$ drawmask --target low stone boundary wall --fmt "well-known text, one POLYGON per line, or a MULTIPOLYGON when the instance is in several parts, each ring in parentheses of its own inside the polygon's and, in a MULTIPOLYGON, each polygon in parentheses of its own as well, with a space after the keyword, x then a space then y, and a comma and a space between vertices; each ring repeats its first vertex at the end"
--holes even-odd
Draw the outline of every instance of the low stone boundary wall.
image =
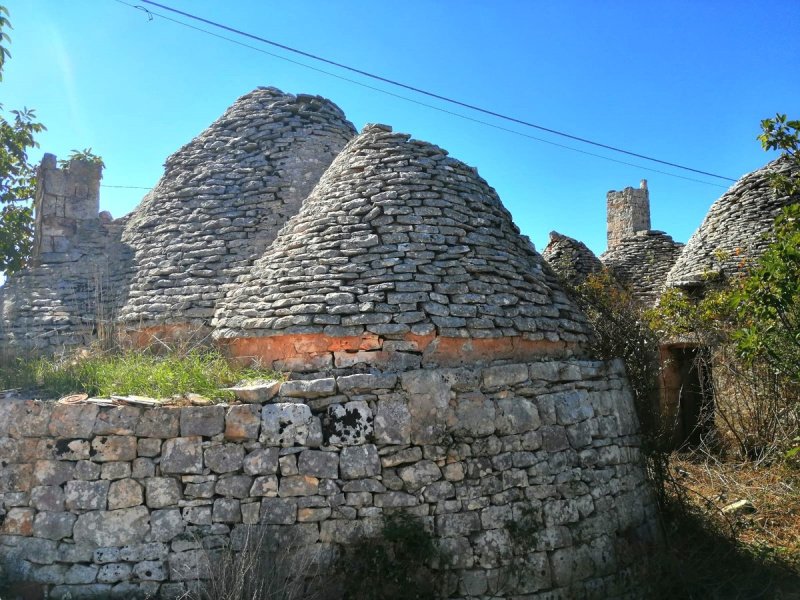
POLYGON ((383 513, 406 509, 423 520, 447 554, 451 597, 580 597, 611 598, 623 595, 630 586, 630 566, 641 550, 635 545, 655 539, 654 506, 641 466, 632 401, 620 362, 565 360, 502 365, 478 369, 456 368, 367 374, 284 382, 264 404, 147 409, 20 400, 0 400, 0 563, 8 578, 41 584, 53 599, 101 596, 178 598, 197 575, 198 535, 230 539, 250 524, 264 523, 279 532, 296 531, 306 543, 324 551, 379 531, 383 513), (517 559, 507 523, 524 519, 535 528, 529 545, 517 559), (515 577, 512 588, 493 590, 505 569, 519 570, 522 563, 530 568, 530 577, 515 577))

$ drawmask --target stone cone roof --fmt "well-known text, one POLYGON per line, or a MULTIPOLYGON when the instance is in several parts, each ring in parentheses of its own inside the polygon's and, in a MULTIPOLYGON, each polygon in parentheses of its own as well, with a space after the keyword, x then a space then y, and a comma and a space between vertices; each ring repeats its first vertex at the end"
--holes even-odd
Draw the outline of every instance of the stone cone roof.
POLYGON ((132 215, 122 237, 134 250, 134 269, 130 276, 129 295, 120 312, 120 320, 138 328, 164 324, 208 324, 225 287, 248 268, 255 257, 259 256, 290 217, 297 213, 303 201, 347 141, 357 132, 336 104, 317 96, 286 94, 275 88, 260 88, 239 98, 221 117, 197 137, 166 160, 164 176, 132 215))
POLYGON ((741 271, 748 263, 760 257, 770 242, 772 236, 774 221, 782 207, 800 199, 777 195, 770 183, 770 175, 776 173, 800 175, 796 166, 788 159, 782 158, 771 162, 764 167, 745 175, 713 204, 700 227, 691 237, 667 278, 667 287, 697 287, 712 279, 728 277, 741 271))
POLYGON ((359 339, 369 342, 369 350, 417 350, 409 340, 430 337, 469 339, 518 338, 533 341, 570 344, 586 340, 584 318, 565 294, 528 239, 522 236, 493 189, 470 167, 450 157, 442 149, 379 125, 370 125, 342 151, 305 202, 300 212, 287 223, 271 246, 221 302, 215 317, 215 338, 259 338, 289 335, 304 339, 316 336, 315 352, 338 345, 333 338, 359 339))
POLYGON ((582 282, 588 275, 602 271, 603 264, 590 249, 582 242, 552 230, 549 235, 549 242, 542 252, 542 256, 561 279, 572 285, 576 285, 582 282))
POLYGON ((616 245, 600 256, 603 265, 609 268, 617 281, 627 288, 636 299, 646 305, 650 306, 655 304, 663 291, 667 275, 677 260, 684 246, 662 231, 649 230, 639 232, 618 241, 616 245))

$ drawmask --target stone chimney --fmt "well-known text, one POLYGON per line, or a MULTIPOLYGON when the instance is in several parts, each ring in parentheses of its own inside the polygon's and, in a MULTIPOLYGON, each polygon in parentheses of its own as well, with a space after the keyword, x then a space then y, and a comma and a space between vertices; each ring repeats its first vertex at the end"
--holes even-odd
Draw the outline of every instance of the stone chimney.
POLYGON ((38 264, 69 261, 74 238, 82 223, 99 220, 99 189, 103 166, 89 161, 74 159, 63 168, 58 168, 55 155, 47 153, 43 158, 37 173, 38 179, 34 202, 35 224, 33 247, 33 261, 38 264))
POLYGON ((629 237, 640 231, 647 231, 651 229, 649 198, 649 194, 647 186, 647 180, 642 179, 639 189, 628 187, 621 191, 608 191, 607 196, 607 249, 610 250, 617 246, 622 239, 629 237))

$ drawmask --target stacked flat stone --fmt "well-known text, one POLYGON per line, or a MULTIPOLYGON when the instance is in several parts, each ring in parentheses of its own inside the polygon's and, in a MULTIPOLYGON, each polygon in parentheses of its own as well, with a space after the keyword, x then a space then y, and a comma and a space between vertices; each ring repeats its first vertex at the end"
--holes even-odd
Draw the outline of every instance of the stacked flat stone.
POLYGON ((25 597, 70 598, 181 598, 207 575, 214 549, 229 543, 238 550, 249 526, 263 527, 268 539, 301 545, 314 556, 329 557, 346 545, 378 533, 384 516, 399 511, 417 515, 430 530, 446 558, 436 567, 447 598, 573 598, 604 599, 637 597, 634 572, 656 536, 655 505, 641 462, 633 403, 621 361, 548 360, 475 368, 430 369, 289 381, 265 404, 174 408, 100 407, 95 403, 73 404, 19 400, 0 401, 0 566, 12 586, 25 581, 25 597), (521 528, 528 533, 523 544, 512 535, 521 528))
MULTIPOLYGON (((384 340, 407 340, 409 336, 473 339, 516 337, 530 341, 574 343, 586 340, 584 318, 567 297, 528 239, 522 236, 493 189, 472 168, 452 158, 441 148, 400 134, 383 125, 370 125, 340 153, 295 217, 290 220, 267 251, 220 304, 214 322, 217 339, 296 335, 326 336, 330 338, 367 336, 384 340)), ((391 344, 392 351, 403 351, 402 344, 391 344)))
POLYGON ((280 227, 298 211, 302 202, 347 141, 357 133, 336 104, 317 96, 285 94, 274 88, 259 88, 236 101, 214 124, 167 160, 163 177, 130 218, 122 239, 135 250, 134 267, 127 300, 121 309, 120 320, 139 328, 167 324, 207 325, 224 290, 271 243, 280 227))
POLYGON ((800 173, 794 162, 781 157, 762 168, 745 175, 713 204, 700 227, 691 237, 667 278, 667 286, 688 288, 702 287, 711 281, 730 277, 740 272, 760 257, 773 237, 774 221, 783 207, 800 199, 777 194, 770 184, 770 177, 773 173, 800 178, 800 173))
POLYGON ((30 266, 8 277, 0 291, 0 348, 5 352, 20 354, 35 352, 51 354, 66 347, 90 344, 103 330, 111 331, 113 318, 125 292, 122 277, 130 265, 131 253, 119 240, 126 219, 112 220, 108 213, 98 213, 101 167, 93 162, 76 159, 59 169, 54 155, 46 153, 38 171, 39 184, 35 202, 35 243, 30 266))
POLYGON ((601 255, 600 260, 605 267, 609 268, 616 280, 631 292, 634 298, 649 307, 655 304, 663 291, 667 275, 680 255, 684 245, 674 241, 669 235, 660 231, 650 230, 648 231, 639 231, 617 241, 615 246, 601 255))
POLYGON ((549 233, 549 242, 542 252, 542 256, 561 279, 571 285, 577 285, 584 281, 587 276, 602 271, 603 265, 593 252, 582 242, 554 231, 549 233))

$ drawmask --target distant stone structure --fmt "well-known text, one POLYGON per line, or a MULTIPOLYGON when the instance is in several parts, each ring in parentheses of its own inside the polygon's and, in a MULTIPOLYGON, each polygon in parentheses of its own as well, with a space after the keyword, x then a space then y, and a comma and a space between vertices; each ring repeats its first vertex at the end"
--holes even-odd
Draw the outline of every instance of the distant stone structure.
POLYGON ((542 256, 554 271, 566 282, 571 285, 577 285, 583 282, 587 276, 601 272, 603 268, 603 264, 587 246, 582 242, 554 231, 549 233, 549 242, 542 252, 542 256))
POLYGON ((139 345, 200 330, 234 359, 286 370, 289 381, 264 384, 248 404, 177 408, 100 407, 93 401, 71 405, 29 400, 0 400, 0 559, 14 580, 38 583, 52 598, 182 596, 199 574, 203 555, 195 536, 237 544, 246 525, 265 524, 278 539, 293 535, 323 554, 377 531, 384 514, 404 510, 422 519, 449 558, 439 568, 449 598, 627 598, 637 594, 637 565, 657 540, 654 502, 640 457, 638 425, 622 363, 591 358, 584 347, 588 333, 585 318, 528 239, 521 235, 494 190, 474 170, 434 145, 370 124, 359 135, 337 107, 325 99, 261 88, 241 98, 203 134, 168 159, 164 176, 132 215, 112 222, 96 213, 99 172, 84 165, 57 170, 45 159, 42 196, 55 205, 37 203, 37 258, 29 269, 8 279, 0 297, 0 339, 5 349, 50 351, 89 342, 106 323, 139 345), (525 545, 514 544, 511 523, 523 524, 532 535, 525 545), (90 310, 66 311, 65 304, 97 297, 90 310), (95 266, 104 266, 102 281, 91 285, 95 266))
POLYGON ((34 203, 35 223, 34 244, 30 267, 9 278, 0 289, 0 347, 3 353, 11 352, 20 353, 33 352, 50 354, 64 348, 89 344, 110 329, 113 311, 127 291, 119 279, 128 268, 131 258, 131 250, 119 241, 127 219, 112 220, 109 213, 99 213, 99 189, 102 167, 98 164, 77 159, 59 168, 54 155, 46 153, 37 173, 39 182, 34 203))
POLYGON ((651 226, 650 213, 649 192, 647 186, 647 180, 642 179, 638 189, 628 187, 621 191, 608 191, 607 196, 607 242, 608 250, 612 250, 623 240, 641 231, 649 231, 651 226))

